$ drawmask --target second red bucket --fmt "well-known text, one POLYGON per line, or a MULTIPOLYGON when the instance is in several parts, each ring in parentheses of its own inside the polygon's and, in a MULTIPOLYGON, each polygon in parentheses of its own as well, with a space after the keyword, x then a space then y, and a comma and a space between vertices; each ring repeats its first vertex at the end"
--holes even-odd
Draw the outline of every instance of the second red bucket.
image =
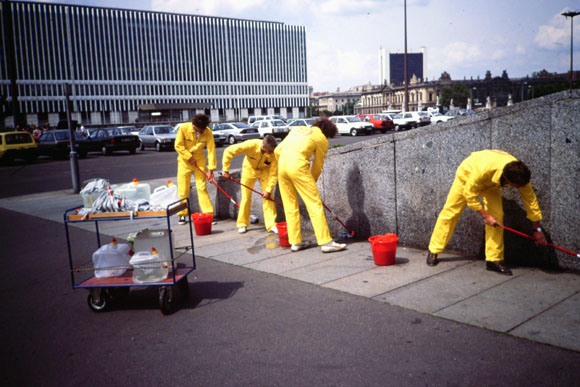
POLYGON ((389 233, 384 235, 374 236, 368 239, 371 244, 373 254, 373 258, 376 265, 384 266, 391 265, 395 263, 396 250, 398 239, 396 234, 389 233))
POLYGON ((213 219, 213 214, 209 213, 202 213, 196 212, 191 215, 194 225, 195 231, 198 236, 211 234, 212 225, 213 219))
POLYGON ((281 222, 276 224, 278 231, 280 246, 283 247, 290 247, 290 244, 288 239, 287 224, 286 222, 281 222))

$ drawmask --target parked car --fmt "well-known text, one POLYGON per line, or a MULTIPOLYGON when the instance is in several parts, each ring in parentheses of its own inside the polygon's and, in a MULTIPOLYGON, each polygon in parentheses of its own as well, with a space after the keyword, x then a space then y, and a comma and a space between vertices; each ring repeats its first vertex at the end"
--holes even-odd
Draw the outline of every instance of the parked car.
POLYGON ((248 125, 244 123, 238 122, 231 123, 218 123, 212 124, 212 130, 214 134, 214 140, 216 135, 224 135, 225 141, 232 145, 238 142, 244 141, 248 139, 252 139, 261 138, 257 128, 253 128, 248 125))
POLYGON ((261 120, 251 125, 251 127, 257 129, 261 138, 264 138, 264 136, 270 134, 274 136, 274 137, 283 138, 286 136, 290 129, 283 120, 275 119, 273 120, 261 120))
POLYGON ((144 151, 147 148, 153 148, 158 152, 162 150, 173 149, 176 135, 173 131, 173 127, 169 125, 150 125, 142 128, 139 132, 140 150, 144 151))
POLYGON ((140 130, 140 129, 135 126, 121 126, 121 128, 128 128, 132 134, 137 135, 139 134, 140 130))
POLYGON ((446 122, 453 119, 454 117, 452 116, 444 115, 437 111, 431 111, 427 113, 430 115, 431 123, 433 123, 446 122))
POLYGON ((396 115, 393 120, 395 127, 395 131, 412 129, 417 127, 420 125, 419 122, 420 116, 412 113, 415 112, 403 112, 396 115))
POLYGON ((16 159, 22 159, 28 162, 33 161, 37 156, 37 145, 34 139, 30 133, 21 131, 13 131, 9 132, 0 132, 0 161, 5 162, 10 162, 16 159))
POLYGON ((296 126, 311 126, 312 124, 315 120, 314 118, 306 118, 304 119, 295 119, 291 122, 288 125, 290 129, 291 129, 296 126))
POLYGON ((286 123, 286 119, 283 116, 279 115, 262 115, 264 116, 258 115, 260 116, 250 116, 248 119, 248 124, 250 125, 258 121, 265 120, 274 120, 276 119, 281 120, 286 123))
POLYGON ((130 154, 135 154, 137 149, 140 145, 139 136, 131 134, 130 130, 126 128, 112 127, 108 128, 102 128, 92 132, 88 138, 88 152, 100 152, 104 155, 109 155, 113 152, 118 151, 129 151, 130 154))
MULTIPOLYGON (((212 133, 214 138, 214 142, 216 146, 220 146, 226 143, 227 139, 227 137, 222 133, 218 132, 216 133, 213 128, 217 124, 210 124, 210 130, 212 130, 212 133)), ((176 136, 179 130, 179 128, 185 123, 180 123, 176 124, 171 133, 175 135, 176 136)))
POLYGON ((423 111, 412 111, 410 112, 409 112, 414 118, 417 123, 417 126, 422 126, 429 125, 431 122, 430 117, 428 113, 423 111))
POLYGON ((357 116, 364 122, 368 122, 373 124, 374 130, 377 130, 385 134, 387 130, 394 129, 395 126, 391 118, 385 115, 379 114, 362 114, 357 116))
POLYGON ((334 116, 330 117, 330 121, 334 123, 337 127, 338 133, 342 135, 345 134, 353 136, 357 136, 359 134, 371 134, 373 130, 373 125, 369 123, 362 122, 359 117, 355 116, 334 116))
MULTIPOLYGON (((37 141, 38 151, 38 156, 47 156, 56 159, 64 159, 70 156, 70 134, 68 129, 59 129, 55 130, 46 130, 37 141)), ((85 158, 89 150, 89 146, 85 137, 80 134, 75 132, 74 134, 75 142, 75 150, 80 158, 85 158)))

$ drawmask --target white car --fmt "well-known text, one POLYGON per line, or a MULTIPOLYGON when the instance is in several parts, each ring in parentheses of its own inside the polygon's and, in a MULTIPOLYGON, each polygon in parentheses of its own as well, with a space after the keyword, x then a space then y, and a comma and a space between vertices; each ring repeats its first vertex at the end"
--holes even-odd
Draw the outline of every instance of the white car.
POLYGON ((395 126, 395 131, 415 128, 421 126, 427 125, 431 122, 426 112, 418 112, 403 112, 398 114, 393 118, 393 122, 395 126))
POLYGON ((334 116, 329 119, 337 126, 338 133, 342 135, 345 134, 353 136, 357 136, 359 134, 372 134, 373 130, 373 124, 361 121, 360 117, 354 116, 334 116))
POLYGON ((220 123, 212 124, 211 128, 214 135, 214 140, 217 134, 221 134, 225 136, 227 142, 232 145, 237 142, 241 142, 250 139, 256 139, 260 137, 258 130, 244 123, 238 122, 234 122, 232 123, 220 123))
POLYGON ((248 119, 248 124, 250 125, 259 121, 264 120, 273 120, 277 119, 286 122, 286 120, 283 116, 279 115, 265 115, 263 116, 250 116, 248 119))
POLYGON ((282 138, 286 136, 290 129, 286 123, 281 120, 276 119, 272 120, 261 120, 251 125, 251 128, 255 128, 259 131, 260 138, 264 138, 268 134, 272 135, 275 137, 282 138))
POLYGON ((295 119, 291 122, 287 124, 290 128, 291 129, 296 126, 306 126, 310 127, 314 121, 314 119, 312 118, 309 118, 305 119, 295 119))
POLYGON ((173 149, 176 136, 173 132, 173 128, 169 125, 150 125, 142 128, 139 132, 140 151, 144 151, 148 147, 155 148, 158 152, 167 149, 173 149))
POLYGON ((432 111, 427 113, 429 114, 432 123, 446 122, 453 119, 454 117, 452 116, 444 115, 437 111, 432 111))

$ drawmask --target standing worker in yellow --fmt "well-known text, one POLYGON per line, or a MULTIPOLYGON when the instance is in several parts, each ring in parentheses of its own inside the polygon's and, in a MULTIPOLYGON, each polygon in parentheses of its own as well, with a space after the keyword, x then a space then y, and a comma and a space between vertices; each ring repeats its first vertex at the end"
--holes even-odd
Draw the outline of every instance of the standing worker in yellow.
MULTIPOLYGON (((277 161, 273 153, 277 145, 276 139, 270 135, 266 135, 263 140, 255 139, 246 141, 230 146, 224 151, 222 160, 223 174, 224 178, 230 178, 229 169, 233 158, 245 153, 242 169, 241 183, 246 186, 253 188, 257 179, 259 180, 262 192, 263 202, 264 223, 267 231, 277 233, 278 231, 275 225, 277 214, 274 201, 271 200, 274 187, 277 181, 277 161)), ((242 197, 237 221, 238 233, 246 233, 250 218, 251 200, 252 191, 248 188, 242 187, 242 197)))
MULTIPOLYGON (((185 198, 189 197, 191 178, 192 172, 195 179, 199 204, 203 213, 214 213, 213 205, 210 200, 206 185, 206 179, 215 184, 215 180, 213 172, 217 167, 214 137, 212 131, 208 128, 209 118, 206 114, 198 114, 193 118, 192 122, 181 125, 177 134, 174 147, 178 154, 178 169, 177 173, 178 185, 178 194, 179 198, 185 198), (206 176, 205 172, 206 158, 203 149, 206 148, 208 156, 208 172, 206 176), (200 171, 197 167, 201 168, 204 172, 200 171)), ((179 217, 179 224, 186 224, 188 213, 187 209, 178 213, 179 217)))
POLYGON ((506 275, 512 275, 511 270, 504 265, 504 251, 503 228, 503 212, 501 188, 505 186, 509 186, 517 188, 523 201, 527 214, 527 218, 532 222, 535 231, 533 235, 536 245, 546 245, 547 241, 539 223, 542 217, 536 196, 530 183, 531 173, 525 164, 506 152, 498 150, 484 150, 473 153, 461 163, 456 172, 455 178, 443 209, 439 215, 429 245, 429 251, 426 262, 430 267, 439 263, 437 255, 444 251, 453 233, 455 227, 462 213, 467 206, 481 215, 485 226, 485 240, 486 268, 506 275), (483 201, 483 206, 479 199, 480 195, 483 201))
POLYGON ((344 250, 347 245, 334 242, 328 228, 321 199, 316 183, 322 171, 325 156, 328 149, 328 138, 335 137, 338 128, 329 120, 325 118, 314 121, 311 127, 294 127, 287 136, 277 148, 275 152, 278 159, 278 176, 281 195, 283 201, 288 233, 288 237, 292 252, 310 247, 311 241, 302 241, 301 228, 301 222, 299 210, 298 195, 302 198, 310 217, 318 244, 324 253, 344 250), (314 156, 311 167, 310 158, 314 156))

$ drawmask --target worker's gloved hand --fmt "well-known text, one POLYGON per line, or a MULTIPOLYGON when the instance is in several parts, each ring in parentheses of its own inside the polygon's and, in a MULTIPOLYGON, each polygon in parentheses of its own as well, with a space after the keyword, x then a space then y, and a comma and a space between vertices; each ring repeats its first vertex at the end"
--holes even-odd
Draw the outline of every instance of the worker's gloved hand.
POLYGON ((230 174, 227 172, 223 172, 222 174, 224 178, 228 179, 230 178, 230 174))
POLYGON ((536 246, 542 245, 543 246, 547 245, 547 241, 544 233, 542 232, 544 231, 535 231, 533 234, 533 236, 536 246))
POLYGON ((217 184, 216 183, 214 175, 213 170, 209 170, 208 174, 207 175, 208 180, 213 184, 217 184))
POLYGON ((268 192, 263 192, 262 195, 263 198, 269 200, 271 199, 271 194, 268 192))
POLYGON ((196 162, 193 156, 187 161, 191 164, 189 165, 191 165, 195 167, 197 166, 196 162))

